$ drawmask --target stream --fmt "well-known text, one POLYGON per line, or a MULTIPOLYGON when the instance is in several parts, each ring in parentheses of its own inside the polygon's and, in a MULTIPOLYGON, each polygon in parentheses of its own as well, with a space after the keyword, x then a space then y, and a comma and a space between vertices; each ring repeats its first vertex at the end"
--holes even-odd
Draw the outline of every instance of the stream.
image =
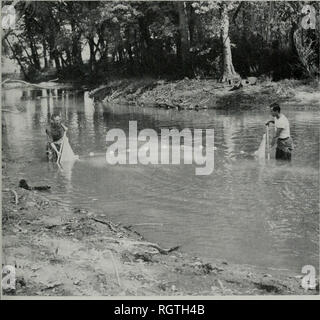
POLYGON ((264 124, 270 117, 269 110, 218 110, 182 111, 145 108, 134 106, 94 104, 86 92, 78 90, 14 88, 2 90, 2 107, 13 112, 2 112, 4 126, 2 138, 4 156, 14 163, 9 173, 18 183, 20 179, 26 179, 30 185, 51 185, 51 191, 47 197, 71 208, 85 208, 104 215, 115 223, 119 222, 132 226, 149 240, 166 247, 181 245, 183 251, 210 261, 216 259, 268 269, 285 270, 301 273, 302 266, 307 265, 319 266, 319 133, 320 117, 317 111, 292 105, 285 105, 283 112, 289 120, 295 147, 291 164, 277 165, 272 151, 271 160, 264 163, 258 161, 251 155, 258 147, 264 132, 264 124), (160 132, 161 128, 215 129, 215 169, 211 175, 203 176, 195 175, 194 165, 108 165, 103 155, 107 149, 105 138, 107 131, 113 128, 120 128, 127 133, 129 120, 137 120, 138 130, 149 128, 160 132), (75 153, 79 155, 81 160, 62 170, 55 165, 46 161, 45 154, 46 137, 45 132, 51 112, 61 111, 63 121, 68 128, 69 141, 75 153))

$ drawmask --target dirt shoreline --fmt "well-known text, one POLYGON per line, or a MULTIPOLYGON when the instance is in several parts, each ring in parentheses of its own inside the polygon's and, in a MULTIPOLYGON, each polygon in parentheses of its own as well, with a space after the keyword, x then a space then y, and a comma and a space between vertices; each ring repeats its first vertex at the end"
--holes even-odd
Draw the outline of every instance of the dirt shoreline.
MULTIPOLYGON (((313 108, 319 108, 320 94, 319 79, 309 80, 299 80, 287 79, 276 82, 263 78, 248 77, 248 79, 242 79, 241 84, 223 84, 214 79, 191 79, 187 78, 180 80, 160 80, 152 78, 130 78, 118 80, 109 80, 104 84, 96 85, 74 82, 61 82, 57 79, 45 82, 34 84, 29 83, 29 87, 58 89, 75 89, 85 91, 89 91, 89 97, 97 101, 113 104, 123 104, 134 105, 140 107, 152 107, 166 109, 173 109, 181 111, 186 110, 226 109, 225 110, 239 109, 243 110, 248 109, 260 109, 276 101, 284 105, 292 105, 299 106, 304 109, 307 106, 313 108)), ((4 88, 17 88, 27 85, 12 79, 11 82, 7 79, 4 88)))
POLYGON ((277 101, 284 105, 291 104, 298 106, 308 106, 318 108, 320 99, 319 82, 315 80, 311 81, 304 80, 284 80, 277 82, 267 81, 269 80, 250 77, 251 78, 241 80, 241 84, 235 85, 222 84, 213 79, 190 79, 186 78, 178 81, 170 81, 150 79, 128 79, 111 81, 92 90, 88 95, 93 99, 107 103, 127 104, 142 107, 153 107, 165 109, 175 109, 181 111, 185 110, 228 109, 261 109, 262 106, 268 106, 273 102, 277 101))
POLYGON ((7 161, 3 165, 2 196, 2 236, 3 250, 2 261, 3 265, 16 265, 16 289, 4 291, 4 295, 27 296, 182 296, 203 295, 207 296, 228 295, 317 295, 320 289, 305 291, 301 286, 302 274, 290 274, 279 271, 265 273, 253 267, 230 264, 226 261, 207 262, 183 252, 183 248, 162 248, 156 244, 148 242, 143 236, 130 227, 108 221, 108 214, 101 216, 81 208, 68 208, 57 202, 48 200, 45 192, 29 191, 17 187, 18 182, 6 174, 8 167, 16 165, 7 161))

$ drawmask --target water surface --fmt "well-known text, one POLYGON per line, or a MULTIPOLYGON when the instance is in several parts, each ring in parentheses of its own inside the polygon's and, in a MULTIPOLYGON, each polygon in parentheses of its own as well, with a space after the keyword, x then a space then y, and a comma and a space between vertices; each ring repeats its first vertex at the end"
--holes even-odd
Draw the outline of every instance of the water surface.
POLYGON ((233 111, 229 110, 186 111, 164 110, 116 105, 93 104, 86 93, 80 91, 12 89, 2 91, 2 107, 12 111, 2 113, 6 126, 2 135, 4 156, 16 162, 10 174, 15 175, 17 182, 22 178, 35 185, 48 184, 53 187, 49 197, 71 207, 84 207, 103 214, 114 221, 126 224, 144 224, 136 227, 148 240, 157 242, 166 247, 181 245, 183 250, 209 261, 216 258, 236 263, 300 272, 303 265, 310 264, 318 267, 319 255, 319 129, 320 119, 318 111, 286 106, 283 111, 290 121, 295 148, 291 165, 278 166, 273 159, 265 164, 255 160, 252 154, 258 147, 264 132, 264 124, 269 118, 268 110, 233 111), (194 165, 108 165, 103 155, 107 149, 105 141, 106 132, 112 128, 120 128, 128 132, 128 120, 138 120, 138 129, 153 128, 159 133, 162 128, 202 128, 213 128, 215 132, 215 170, 210 176, 196 176, 194 165), (69 140, 75 152, 82 159, 63 171, 45 161, 45 130, 50 114, 55 111, 60 111, 69 130, 69 140), (96 156, 89 157, 89 152, 94 152, 96 156))

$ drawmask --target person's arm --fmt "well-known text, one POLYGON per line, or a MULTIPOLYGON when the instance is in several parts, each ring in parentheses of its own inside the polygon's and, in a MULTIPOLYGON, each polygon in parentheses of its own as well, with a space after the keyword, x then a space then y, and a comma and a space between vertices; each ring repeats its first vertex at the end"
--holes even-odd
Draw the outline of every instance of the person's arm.
POLYGON ((47 128, 46 131, 47 136, 48 140, 49 143, 52 148, 57 154, 59 157, 60 152, 57 150, 56 146, 53 141, 52 135, 51 134, 50 129, 47 128))
POLYGON ((60 153, 57 149, 55 144, 53 142, 49 144, 51 145, 51 146, 55 152, 56 152, 59 157, 60 153))
POLYGON ((280 134, 283 129, 284 128, 277 128, 275 135, 272 140, 271 145, 272 148, 275 144, 280 135, 280 134))
POLYGON ((266 122, 265 125, 268 126, 269 126, 270 123, 274 124, 275 123, 274 120, 270 120, 266 122))
POLYGON ((50 128, 48 126, 45 131, 47 136, 47 139, 49 143, 52 143, 53 141, 50 128))
POLYGON ((61 125, 65 132, 69 131, 68 130, 68 129, 65 125, 61 123, 61 125))

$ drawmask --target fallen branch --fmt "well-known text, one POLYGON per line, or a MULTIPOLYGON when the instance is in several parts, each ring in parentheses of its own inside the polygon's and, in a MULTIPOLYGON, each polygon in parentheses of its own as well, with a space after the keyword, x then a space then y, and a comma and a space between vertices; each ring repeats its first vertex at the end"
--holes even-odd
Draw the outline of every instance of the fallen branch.
POLYGON ((109 98, 109 100, 113 100, 114 98, 119 96, 122 92, 121 89, 117 89, 119 90, 115 90, 111 95, 109 98))
POLYGON ((137 231, 133 229, 132 230, 132 225, 128 225, 130 226, 122 226, 122 228, 129 231, 135 233, 138 237, 139 235, 140 240, 141 239, 145 238, 137 231))
POLYGON ((209 108, 204 104, 209 101, 209 97, 197 103, 192 102, 192 98, 185 99, 179 98, 175 99, 162 97, 157 97, 154 101, 154 106, 158 108, 168 109, 189 110, 198 110, 205 109, 209 108))
POLYGON ((90 92, 89 93, 89 98, 91 98, 99 92, 109 87, 107 86, 109 85, 105 85, 101 87, 95 89, 90 92))
POLYGON ((31 86, 33 86, 43 89, 52 89, 52 86, 43 86, 31 83, 21 80, 9 79, 7 79, 0 84, 2 85, 8 82, 16 82, 31 86))
POLYGON ((163 226, 163 223, 140 223, 138 224, 134 224, 129 226, 129 227, 134 226, 154 226, 156 225, 163 226))
POLYGON ((103 100, 106 102, 110 102, 119 97, 123 94, 123 91, 120 89, 116 90, 110 95, 108 96, 103 100))
POLYGON ((18 195, 16 191, 12 189, 3 189, 3 191, 10 192, 12 192, 14 196, 15 200, 15 203, 17 206, 19 201, 18 200, 18 195))
POLYGON ((72 224, 72 222, 67 222, 62 224, 58 224, 46 225, 45 228, 48 229, 52 229, 56 227, 60 227, 72 224))
POLYGON ((169 254, 169 253, 177 250, 181 247, 180 246, 176 246, 168 249, 161 248, 159 245, 149 242, 139 242, 133 241, 129 244, 138 245, 139 247, 139 245, 151 247, 156 249, 162 254, 169 254))
POLYGON ((96 222, 100 222, 99 223, 107 225, 110 229, 110 230, 114 232, 118 232, 118 230, 114 228, 113 224, 112 223, 112 222, 102 220, 95 218, 90 218, 96 222))
POLYGON ((3 112, 6 112, 16 114, 21 114, 17 111, 16 111, 5 109, 0 110, 3 112))
POLYGON ((110 255, 112 260, 113 265, 116 275, 118 283, 118 284, 121 288, 121 284, 119 275, 118 271, 113 255, 111 250, 109 250, 110 255))
POLYGON ((59 95, 61 96, 57 95, 53 96, 52 94, 52 96, 48 95, 50 96, 45 96, 37 97, 37 99, 43 99, 52 98, 56 98, 63 97, 63 95, 59 95))
POLYGON ((50 289, 53 289, 62 285, 63 285, 63 284, 59 282, 60 283, 57 283, 47 284, 48 285, 44 288, 40 290, 42 291, 50 289))

